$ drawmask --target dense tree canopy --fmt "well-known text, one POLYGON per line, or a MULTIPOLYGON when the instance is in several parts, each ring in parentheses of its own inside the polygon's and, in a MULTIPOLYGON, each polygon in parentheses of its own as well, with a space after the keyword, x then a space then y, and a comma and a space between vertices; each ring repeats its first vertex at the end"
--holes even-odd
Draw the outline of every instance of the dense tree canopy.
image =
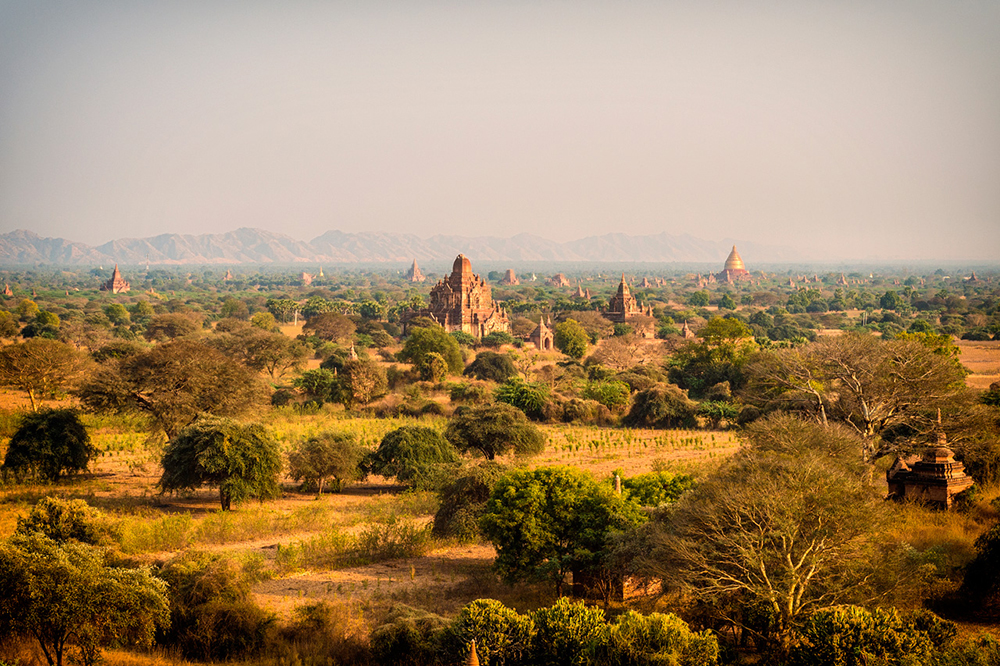
POLYGON ((501 383, 512 377, 517 375, 517 371, 509 355, 486 351, 482 351, 477 354, 475 359, 465 369, 463 374, 481 380, 501 383))
POLYGON ((556 348, 568 356, 575 359, 582 358, 586 352, 590 339, 585 329, 575 319, 568 319, 556 325, 554 333, 554 343, 556 348))
POLYGON ((307 483, 316 488, 318 497, 322 495, 326 479, 332 479, 335 483, 334 490, 339 492, 345 484, 360 477, 359 465, 365 452, 358 442, 356 436, 345 433, 324 433, 300 443, 289 455, 289 471, 293 479, 307 483))
POLYGON ((409 330, 409 334, 402 349, 398 354, 399 360, 412 363, 418 366, 422 364, 426 355, 432 353, 439 354, 444 360, 450 373, 460 374, 464 367, 460 347, 455 338, 451 336, 440 326, 425 327, 414 327, 409 330))
POLYGON ((512 581, 528 578, 549 580, 556 586, 557 595, 561 593, 564 578, 571 570, 583 571, 598 565, 601 552, 610 533, 636 526, 642 519, 637 505, 624 500, 607 486, 599 484, 585 472, 569 467, 545 467, 537 469, 513 471, 498 481, 487 504, 481 523, 482 532, 493 544, 497 551, 494 567, 505 580, 512 581))
POLYGON ((281 470, 281 461, 278 445, 262 426, 255 424, 246 424, 223 418, 206 418, 184 429, 167 443, 161 462, 163 470, 159 485, 164 492, 187 489, 192 490, 204 485, 218 486, 222 510, 230 510, 233 502, 240 502, 250 498, 268 499, 279 495, 278 475, 281 470))
POLYGON ((539 429, 529 421, 523 412, 515 407, 501 402, 470 407, 463 407, 452 417, 445 432, 445 437, 461 452, 477 451, 490 461, 497 456, 510 452, 520 455, 538 454, 543 450, 545 438, 539 429))
POLYGON ((442 468, 453 465, 458 462, 458 457, 452 444, 437 430, 421 426, 404 426, 386 434, 381 441, 378 448, 367 456, 363 464, 366 471, 390 478, 394 478, 401 483, 416 486, 433 485, 442 474, 442 468))
POLYGON ((9 442, 2 469, 20 475, 30 474, 53 482, 65 474, 85 470, 97 452, 76 410, 60 409, 37 412, 24 415, 9 442))
POLYGON ((170 624, 165 582, 151 575, 149 569, 133 569, 108 566, 103 550, 81 543, 58 543, 39 533, 26 535, 18 535, 0 545, 0 636, 8 631, 37 640, 50 666, 62 666, 69 647, 78 648, 80 661, 89 665, 99 661, 101 645, 152 645, 158 630, 170 624))

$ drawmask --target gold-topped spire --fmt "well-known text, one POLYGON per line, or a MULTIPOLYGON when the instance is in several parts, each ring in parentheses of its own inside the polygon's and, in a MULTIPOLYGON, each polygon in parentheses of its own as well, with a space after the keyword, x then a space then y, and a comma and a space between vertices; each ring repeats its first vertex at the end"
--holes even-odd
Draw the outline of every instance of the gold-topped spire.
POLYGON ((725 270, 734 271, 745 271, 745 264, 737 251, 735 244, 725 263, 725 270))

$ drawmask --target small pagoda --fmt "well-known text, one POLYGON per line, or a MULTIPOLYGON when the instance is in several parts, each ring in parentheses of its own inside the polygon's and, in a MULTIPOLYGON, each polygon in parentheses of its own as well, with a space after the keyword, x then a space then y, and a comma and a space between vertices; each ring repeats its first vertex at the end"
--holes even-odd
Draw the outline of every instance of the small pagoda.
POLYGON ((528 337, 528 341, 534 344, 537 349, 541 351, 551 351, 554 347, 554 334, 551 325, 551 320, 547 326, 544 317, 541 317, 538 325, 528 337))
POLYGON ((103 291, 109 291, 115 294, 124 293, 130 291, 130 285, 122 276, 116 263, 111 279, 101 285, 100 290, 103 291))
POLYGON ((503 277, 498 284, 506 286, 516 286, 520 284, 520 282, 515 273, 513 269, 507 269, 503 277))
POLYGON ((890 499, 917 501, 925 502, 943 509, 950 509, 954 496, 974 485, 974 480, 965 473, 963 464, 954 459, 954 453, 948 448, 945 435, 940 432, 936 447, 928 449, 921 457, 913 456, 906 460, 898 456, 886 474, 888 485, 888 495, 890 499))

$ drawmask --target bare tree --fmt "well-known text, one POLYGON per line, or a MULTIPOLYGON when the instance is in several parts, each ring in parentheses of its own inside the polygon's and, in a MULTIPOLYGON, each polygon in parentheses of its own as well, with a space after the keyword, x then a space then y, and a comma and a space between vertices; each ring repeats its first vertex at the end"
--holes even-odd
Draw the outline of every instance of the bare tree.
POLYGON ((35 337, 25 342, 7 346, 0 350, 0 384, 14 387, 27 393, 30 401, 32 411, 37 411, 36 398, 51 396, 61 391, 66 391, 78 381, 83 374, 86 364, 84 357, 69 344, 45 338, 35 337))

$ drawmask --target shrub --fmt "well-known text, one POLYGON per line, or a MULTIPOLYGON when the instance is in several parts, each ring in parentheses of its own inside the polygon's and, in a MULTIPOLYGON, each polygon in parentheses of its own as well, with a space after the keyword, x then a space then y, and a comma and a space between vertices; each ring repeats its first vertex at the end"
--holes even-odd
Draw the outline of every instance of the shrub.
POLYGON ((58 409, 26 414, 21 420, 18 428, 10 440, 2 468, 19 476, 39 477, 54 482, 64 474, 85 470, 97 452, 86 429, 80 420, 78 412, 72 409, 58 409))
POLYGON ((628 493, 628 497, 643 506, 650 506, 654 507, 675 501, 686 491, 694 486, 694 477, 684 474, 675 474, 663 471, 644 474, 622 479, 622 489, 628 493))
POLYGON ((362 470, 389 478, 395 478, 398 482, 419 487, 432 487, 439 483, 444 472, 442 469, 452 466, 458 462, 458 457, 452 444, 440 433, 435 429, 419 426, 405 426, 387 433, 377 449, 366 456, 362 464, 362 470))
POLYGON ((863 666, 873 663, 901 666, 928 663, 932 649, 932 644, 927 634, 904 622, 895 609, 876 609, 870 611, 854 606, 845 606, 813 613, 802 629, 802 644, 791 650, 791 662, 797 666, 863 666))
POLYGON ((660 664, 682 664, 686 666, 712 666, 718 663, 719 648, 717 639, 709 631, 693 633, 685 622, 672 614, 653 613, 645 617, 631 610, 620 616, 610 628, 605 646, 601 649, 599 662, 624 666, 642 666, 660 664))
POLYGON ((542 384, 525 382, 519 378, 514 377, 497 387, 494 393, 494 397, 496 401, 509 404, 519 409, 532 420, 541 420, 544 416, 543 410, 548 397, 548 388, 542 384))
POLYGON ((446 620, 438 615, 401 605, 391 612, 384 623, 372 631, 370 641, 372 655, 376 663, 404 666, 436 666, 440 663, 439 656, 441 640, 448 625, 446 620))
POLYGON ((481 380, 502 383, 518 374, 511 359, 505 354, 501 354, 494 352, 484 351, 478 353, 474 361, 466 367, 463 374, 481 380))
POLYGON ((420 366, 425 355, 431 353, 439 354, 445 361, 448 371, 458 374, 463 370, 463 363, 459 343, 439 326, 425 327, 412 327, 402 350, 397 355, 400 361, 412 363, 416 366, 420 366))
POLYGON ((104 540, 107 525, 100 511, 91 507, 83 500, 66 500, 54 497, 45 497, 38 501, 27 516, 18 518, 16 533, 24 535, 38 532, 57 542, 75 541, 95 545, 104 540))
POLYGON ((533 645, 531 663, 536 666, 574 666, 593 663, 597 652, 607 641, 609 629, 602 610, 588 607, 581 601, 573 602, 566 598, 560 598, 553 606, 535 611, 532 615, 536 633, 533 645))
POLYGON ((531 617, 519 614, 516 610, 505 607, 501 602, 491 599, 478 599, 463 607, 451 625, 443 642, 444 653, 453 658, 467 659, 472 640, 476 642, 477 654, 481 663, 497 666, 520 664, 529 655, 534 633, 534 624, 531 617))
POLYGON ((166 641, 177 646, 186 658, 204 660, 226 660, 259 653, 270 643, 275 623, 274 617, 255 604, 249 586, 232 561, 218 554, 186 553, 170 561, 160 574, 168 582, 171 599, 171 624, 166 641))
POLYGON ((628 403, 630 395, 630 390, 629 385, 621 381, 592 381, 587 384, 582 393, 582 397, 596 401, 613 411, 619 410, 625 407, 628 403))
POLYGON ((663 428, 692 427, 695 422, 696 405, 687 396, 686 392, 671 384, 665 384, 637 393, 629 413, 622 419, 624 424, 633 427, 658 427, 663 428))
POLYGON ((489 401, 491 396, 490 391, 487 385, 482 383, 462 382, 451 386, 449 393, 450 401, 459 403, 483 404, 489 401))
POLYGON ((452 481, 443 487, 439 493, 439 507, 434 517, 433 535, 440 538, 456 538, 461 542, 471 542, 477 540, 480 536, 478 523, 484 512, 486 503, 496 483, 509 469, 505 466, 492 461, 484 461, 469 468, 452 481))
POLYGON ((612 414, 606 406, 594 400, 585 400, 574 398, 565 402, 562 406, 561 420, 568 423, 575 422, 597 425, 609 425, 613 420, 612 414))

